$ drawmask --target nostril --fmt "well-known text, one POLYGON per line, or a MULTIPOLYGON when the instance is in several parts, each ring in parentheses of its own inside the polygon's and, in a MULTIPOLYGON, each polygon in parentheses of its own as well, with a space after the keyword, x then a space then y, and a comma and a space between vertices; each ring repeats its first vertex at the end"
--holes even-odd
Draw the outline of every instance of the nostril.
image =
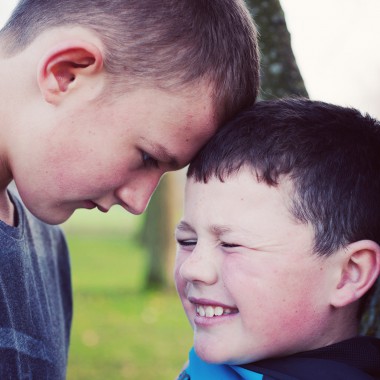
POLYGON ((120 205, 129 212, 133 214, 138 215, 142 214, 146 209, 152 195, 159 181, 159 176, 151 177, 152 176, 138 176, 118 188, 115 192, 115 194, 117 197, 120 205))
POLYGON ((145 207, 144 209, 140 209, 135 207, 133 207, 128 204, 124 202, 121 202, 120 204, 125 210, 134 215, 139 215, 141 214, 145 211, 145 207))

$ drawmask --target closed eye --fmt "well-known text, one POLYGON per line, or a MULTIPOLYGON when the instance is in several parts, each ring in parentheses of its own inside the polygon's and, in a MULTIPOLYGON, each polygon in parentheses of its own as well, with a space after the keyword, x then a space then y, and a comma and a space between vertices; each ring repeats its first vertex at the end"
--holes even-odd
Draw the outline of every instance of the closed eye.
POLYGON ((157 168, 159 167, 159 163, 157 159, 154 158, 146 152, 145 151, 141 151, 141 154, 143 165, 146 168, 157 168))
POLYGON ((234 248, 239 247, 241 246, 237 244, 223 243, 222 241, 221 245, 222 247, 227 248, 234 248))
POLYGON ((197 240, 190 240, 192 239, 185 240, 177 239, 177 243, 181 246, 185 246, 186 247, 191 246, 195 246, 197 244, 197 240))

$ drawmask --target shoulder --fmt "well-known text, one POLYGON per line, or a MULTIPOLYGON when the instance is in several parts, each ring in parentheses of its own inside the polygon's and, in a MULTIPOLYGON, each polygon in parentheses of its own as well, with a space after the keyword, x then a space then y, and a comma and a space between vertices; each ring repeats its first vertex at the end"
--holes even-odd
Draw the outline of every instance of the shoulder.
POLYGON ((380 379, 380 340, 375 338, 363 337, 357 337, 326 347, 293 355, 288 357, 265 360, 243 366, 246 368, 264 374, 264 380, 268 379, 287 380, 335 380, 342 377, 346 380, 369 380, 380 379))

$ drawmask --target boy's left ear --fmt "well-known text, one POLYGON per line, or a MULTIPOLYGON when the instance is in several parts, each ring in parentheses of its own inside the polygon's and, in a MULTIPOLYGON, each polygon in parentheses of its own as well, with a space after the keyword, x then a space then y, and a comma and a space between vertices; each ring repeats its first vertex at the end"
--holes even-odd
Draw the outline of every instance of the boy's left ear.
POLYGON ((39 88, 44 98, 48 103, 57 104, 73 89, 77 87, 86 78, 92 78, 102 70, 103 66, 103 58, 101 50, 95 44, 78 39, 72 40, 64 40, 50 48, 40 60, 37 76, 39 88))
POLYGON ((372 287, 379 275, 380 271, 380 246, 373 241, 367 240, 364 240, 352 243, 345 247, 342 257, 341 266, 341 272, 332 297, 331 302, 332 306, 337 307, 342 307, 352 303, 358 300, 372 287))

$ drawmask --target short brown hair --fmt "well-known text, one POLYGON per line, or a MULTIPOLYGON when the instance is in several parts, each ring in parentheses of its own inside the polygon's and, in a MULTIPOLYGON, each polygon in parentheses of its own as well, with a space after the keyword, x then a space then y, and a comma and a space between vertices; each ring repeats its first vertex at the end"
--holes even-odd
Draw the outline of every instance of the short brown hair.
POLYGON ((15 54, 25 48, 42 32, 50 28, 68 25, 82 26, 95 31, 105 46, 105 57, 104 68, 110 75, 111 82, 118 87, 132 82, 150 84, 165 88, 183 86, 203 79, 212 86, 216 105, 224 121, 256 100, 259 84, 259 63, 256 28, 243 0, 65 0, 21 0, 0 35, 5 41, 8 54, 15 54))

